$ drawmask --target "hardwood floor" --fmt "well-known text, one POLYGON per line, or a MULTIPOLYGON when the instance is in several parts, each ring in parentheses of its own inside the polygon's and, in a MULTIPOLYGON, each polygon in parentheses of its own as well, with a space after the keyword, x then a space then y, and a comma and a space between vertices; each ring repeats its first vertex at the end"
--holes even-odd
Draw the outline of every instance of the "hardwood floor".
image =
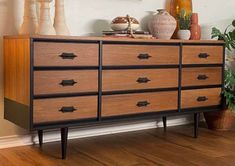
POLYGON ((200 127, 199 132, 199 137, 196 139, 192 137, 193 127, 188 125, 186 126, 168 127, 166 133, 164 133, 162 128, 117 134, 73 140, 69 140, 68 145, 68 154, 66 160, 60 160, 60 142, 50 143, 44 144, 41 151, 38 145, 13 148, 0 150, 0 165, 3 166, 35 166, 52 166, 57 165, 62 166, 66 165, 71 166, 147 166, 189 166, 193 165, 204 166, 235 166, 235 130, 224 132, 219 132, 211 131, 203 127, 200 127))

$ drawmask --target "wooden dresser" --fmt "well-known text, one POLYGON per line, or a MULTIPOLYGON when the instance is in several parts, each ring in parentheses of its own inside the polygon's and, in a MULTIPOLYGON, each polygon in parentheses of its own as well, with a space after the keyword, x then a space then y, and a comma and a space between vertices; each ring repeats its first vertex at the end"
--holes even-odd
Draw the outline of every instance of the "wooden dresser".
POLYGON ((6 36, 4 40, 5 108, 5 119, 31 131, 36 130, 38 131, 40 145, 42 146, 43 130, 54 128, 61 128, 62 150, 62 158, 66 158, 68 127, 84 125, 96 125, 102 123, 112 123, 117 121, 150 118, 163 117, 164 129, 166 129, 166 117, 174 115, 193 114, 195 122, 194 129, 194 136, 197 137, 198 123, 200 112, 221 110, 222 104, 220 95, 223 88, 224 54, 224 43, 219 41, 203 41, 157 40, 123 39, 91 37, 69 37, 37 36, 6 36))

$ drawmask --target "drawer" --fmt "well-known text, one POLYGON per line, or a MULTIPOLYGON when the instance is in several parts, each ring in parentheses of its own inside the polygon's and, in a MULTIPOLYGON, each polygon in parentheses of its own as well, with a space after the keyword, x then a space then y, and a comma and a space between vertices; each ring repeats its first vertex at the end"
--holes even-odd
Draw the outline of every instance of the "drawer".
POLYGON ((183 46, 183 55, 182 60, 183 64, 222 64, 223 62, 223 47, 221 46, 183 46))
POLYGON ((70 71, 71 70, 67 70, 65 71, 35 71, 34 74, 34 94, 36 95, 51 94, 68 93, 89 92, 97 92, 98 90, 98 71, 96 70, 82 70, 78 71, 74 70, 70 71))
POLYGON ((179 47, 177 46, 161 46, 141 45, 104 45, 103 48, 103 65, 106 66, 115 65, 113 66, 138 65, 154 65, 179 64, 179 47))
POLYGON ((42 42, 35 42, 34 45, 34 66, 98 66, 98 44, 93 44, 73 43, 62 43, 42 42))
POLYGON ((136 70, 104 70, 103 73, 103 91, 128 90, 145 89, 164 88, 177 87, 178 85, 178 69, 138 69, 136 70))
POLYGON ((62 121, 75 120, 91 118, 96 118, 97 116, 97 96, 87 96, 85 97, 73 97, 63 98, 43 99, 37 99, 33 101, 33 122, 36 123, 55 122, 62 121))
POLYGON ((213 85, 222 84, 222 68, 220 67, 204 67, 200 68, 183 68, 182 71, 182 86, 192 86, 209 85, 213 85))
POLYGON ((221 103, 221 88, 212 88, 208 89, 204 89, 188 90, 183 90, 181 95, 182 97, 181 104, 181 108, 189 108, 196 107, 213 106, 220 105, 221 103))
POLYGON ((175 110, 177 109, 177 97, 178 93, 177 91, 173 91, 171 92, 162 92, 146 93, 134 94, 114 95, 109 96, 111 95, 103 96, 102 99, 102 115, 103 117, 112 116, 117 116, 131 114, 136 114, 150 112, 164 111, 175 110))

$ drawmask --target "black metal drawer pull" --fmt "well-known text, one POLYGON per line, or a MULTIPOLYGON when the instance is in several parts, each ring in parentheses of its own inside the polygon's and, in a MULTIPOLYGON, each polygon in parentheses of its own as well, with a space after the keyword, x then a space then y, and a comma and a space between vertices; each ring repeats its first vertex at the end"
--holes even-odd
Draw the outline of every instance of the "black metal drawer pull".
POLYGON ((208 100, 209 99, 205 96, 201 96, 197 98, 198 103, 199 102, 203 102, 208 100))
POLYGON ((61 53, 63 54, 59 55, 62 59, 71 59, 72 60, 78 56, 73 53, 61 53))
POLYGON ((70 107, 62 107, 59 111, 63 113, 73 112, 77 110, 77 109, 72 106, 70 107))
POLYGON ((207 75, 198 75, 197 79, 200 80, 205 80, 209 78, 207 75))
POLYGON ((201 53, 197 56, 200 58, 206 58, 210 56, 209 54, 205 53, 201 53))
POLYGON ((76 82, 72 79, 70 80, 62 80, 62 83, 61 81, 60 85, 65 86, 74 86, 74 84, 78 83, 76 82))
POLYGON ((141 101, 137 103, 136 106, 141 107, 145 107, 151 104, 147 101, 141 101))
POLYGON ((147 54, 139 54, 138 57, 140 60, 147 59, 151 58, 153 56, 150 56, 150 55, 146 53, 147 54))
POLYGON ((141 83, 149 83, 147 82, 152 81, 146 77, 144 77, 140 78, 142 77, 138 78, 136 82, 141 83))

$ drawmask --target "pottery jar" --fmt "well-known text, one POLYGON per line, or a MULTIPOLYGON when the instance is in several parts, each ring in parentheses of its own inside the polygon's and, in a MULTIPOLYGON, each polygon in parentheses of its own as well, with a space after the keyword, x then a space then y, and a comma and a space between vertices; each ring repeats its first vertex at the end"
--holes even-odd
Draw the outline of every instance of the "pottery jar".
POLYGON ((148 25, 152 27, 149 27, 150 30, 151 28, 152 34, 153 36, 159 39, 171 39, 172 36, 176 28, 176 23, 177 25, 175 18, 170 15, 167 11, 163 9, 159 9, 157 14, 154 15, 152 20, 150 24, 148 25))
MULTIPOLYGON (((118 31, 127 30, 129 25, 128 18, 126 17, 119 16, 112 20, 111 27, 114 31, 118 31)), ((132 17, 130 17, 130 19, 132 30, 137 30, 139 28, 139 24, 138 20, 132 17)))
POLYGON ((200 40, 201 38, 201 28, 199 24, 198 23, 198 15, 197 13, 193 13, 191 19, 191 25, 190 32, 191 30, 191 35, 190 39, 193 40, 200 40))

